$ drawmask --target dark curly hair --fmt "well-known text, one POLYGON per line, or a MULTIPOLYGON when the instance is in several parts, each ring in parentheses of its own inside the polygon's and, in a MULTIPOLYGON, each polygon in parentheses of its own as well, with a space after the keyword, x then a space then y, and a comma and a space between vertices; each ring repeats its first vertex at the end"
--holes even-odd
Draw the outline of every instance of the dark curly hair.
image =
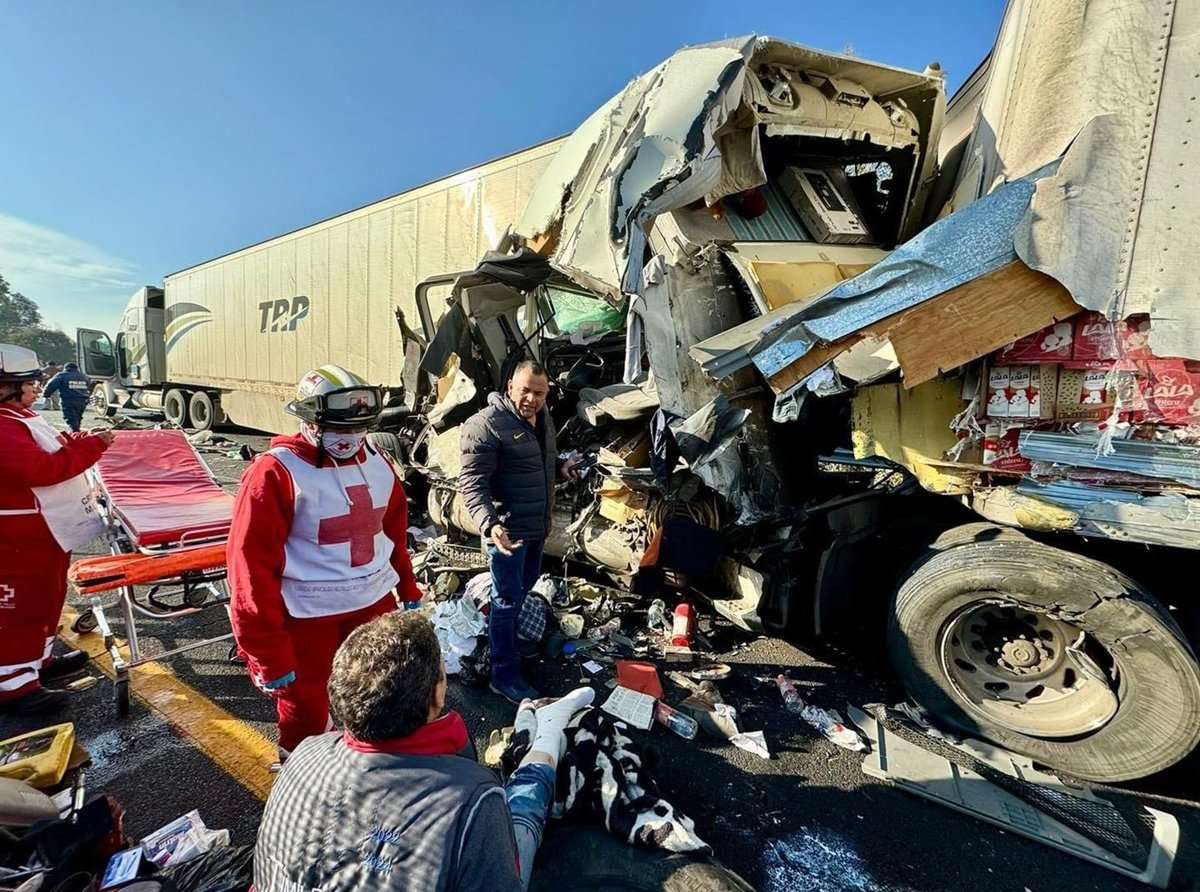
POLYGON ((415 612, 395 611, 376 618, 355 630, 340 647, 335 656, 328 687, 331 711, 339 726, 363 742, 378 742, 412 734, 427 722, 434 691, 442 677, 442 660, 439 643, 432 625, 423 615, 415 612))

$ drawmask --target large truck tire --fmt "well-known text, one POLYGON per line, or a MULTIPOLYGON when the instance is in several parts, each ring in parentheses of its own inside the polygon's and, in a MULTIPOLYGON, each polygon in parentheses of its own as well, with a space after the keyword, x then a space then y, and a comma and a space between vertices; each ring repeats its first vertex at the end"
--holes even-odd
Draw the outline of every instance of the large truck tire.
POLYGON ((197 431, 210 430, 225 422, 225 416, 220 407, 219 399, 205 391, 196 391, 191 396, 188 404, 191 426, 197 431))
POLYGON ((181 428, 186 427, 189 421, 189 404, 188 395, 182 390, 173 388, 166 391, 163 400, 163 410, 166 421, 181 428))
POLYGON ((1069 775, 1102 782, 1124 781, 1153 774, 1179 761, 1200 743, 1200 666, 1182 631, 1161 604, 1132 580, 1103 563, 1007 534, 990 541, 971 540, 942 550, 931 550, 897 589, 887 640, 892 661, 909 694, 941 722, 994 742, 1069 775))

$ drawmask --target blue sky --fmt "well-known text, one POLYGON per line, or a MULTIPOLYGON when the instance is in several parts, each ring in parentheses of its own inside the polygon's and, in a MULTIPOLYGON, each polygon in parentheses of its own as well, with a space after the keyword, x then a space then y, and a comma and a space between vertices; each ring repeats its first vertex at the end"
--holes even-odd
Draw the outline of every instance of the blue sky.
POLYGON ((408 3, 401 0, 124 0, 113 2, 0 0, 4 69, 0 86, 0 275, 41 305, 47 321, 70 332, 78 325, 112 329, 131 291, 142 284, 160 283, 163 275, 569 131, 630 80, 683 46, 752 32, 919 70, 936 58, 947 72, 951 93, 991 48, 1005 0, 774 0, 643 0, 408 3))

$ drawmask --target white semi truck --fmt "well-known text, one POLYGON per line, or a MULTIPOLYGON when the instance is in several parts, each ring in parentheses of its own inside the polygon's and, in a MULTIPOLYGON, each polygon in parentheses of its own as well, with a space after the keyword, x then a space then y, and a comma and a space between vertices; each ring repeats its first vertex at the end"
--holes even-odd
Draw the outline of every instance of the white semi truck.
POLYGON ((419 281, 473 267, 482 253, 497 246, 560 142, 555 140, 480 165, 335 217, 165 276, 163 286, 143 286, 130 298, 114 338, 98 330, 79 330, 76 343, 81 366, 94 382, 92 405, 103 413, 125 408, 161 410, 169 422, 203 431, 224 420, 264 431, 283 432, 290 424, 280 409, 306 370, 330 362, 351 368, 389 390, 388 427, 403 413, 405 357, 413 352, 399 325, 418 327, 413 294, 419 281))

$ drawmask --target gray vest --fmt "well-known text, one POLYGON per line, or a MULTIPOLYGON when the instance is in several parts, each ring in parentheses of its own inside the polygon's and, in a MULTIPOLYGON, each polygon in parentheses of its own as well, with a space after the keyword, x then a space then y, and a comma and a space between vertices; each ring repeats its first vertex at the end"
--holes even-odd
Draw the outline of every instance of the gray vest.
POLYGON ((464 836, 483 797, 505 796, 492 771, 461 756, 361 753, 345 745, 340 731, 306 739, 289 758, 274 785, 263 814, 254 858, 254 884, 257 892, 377 892, 381 890, 450 890, 457 887, 464 836))

